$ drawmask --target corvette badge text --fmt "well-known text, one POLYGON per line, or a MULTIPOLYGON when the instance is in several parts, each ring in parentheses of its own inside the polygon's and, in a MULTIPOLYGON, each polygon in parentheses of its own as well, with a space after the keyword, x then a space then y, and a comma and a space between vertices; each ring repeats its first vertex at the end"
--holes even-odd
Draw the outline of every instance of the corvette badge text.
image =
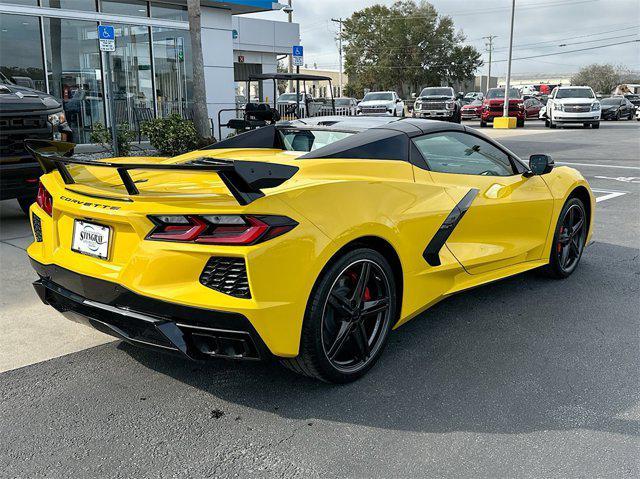
POLYGON ((90 202, 81 201, 61 195, 60 198, 61 200, 73 203, 79 205, 100 208, 110 210, 118 210, 121 208, 117 206, 112 206, 101 204, 90 202))

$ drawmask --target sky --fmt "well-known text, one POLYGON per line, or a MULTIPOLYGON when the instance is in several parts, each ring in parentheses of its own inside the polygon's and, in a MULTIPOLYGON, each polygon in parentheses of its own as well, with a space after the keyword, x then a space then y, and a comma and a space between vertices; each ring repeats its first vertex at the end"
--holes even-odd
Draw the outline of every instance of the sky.
MULTIPOLYGON (((512 74, 519 76, 529 74, 541 75, 570 74, 591 63, 612 63, 636 71, 640 70, 640 43, 627 43, 603 48, 530 59, 522 58, 527 57, 588 48, 640 39, 640 0, 516 0, 512 74)), ((477 73, 486 75, 488 58, 483 37, 495 34, 492 75, 502 76, 506 75, 511 8, 511 0, 430 0, 440 14, 452 16, 456 29, 466 34, 467 42, 482 52, 485 64, 477 73)), ((394 0, 293 0, 293 21, 300 24, 302 43, 305 48, 305 63, 311 67, 315 62, 319 69, 339 69, 338 44, 334 39, 339 26, 331 22, 331 18, 347 18, 355 11, 377 4, 392 5, 394 0)), ((256 18, 286 21, 287 17, 282 10, 249 15, 256 18)))

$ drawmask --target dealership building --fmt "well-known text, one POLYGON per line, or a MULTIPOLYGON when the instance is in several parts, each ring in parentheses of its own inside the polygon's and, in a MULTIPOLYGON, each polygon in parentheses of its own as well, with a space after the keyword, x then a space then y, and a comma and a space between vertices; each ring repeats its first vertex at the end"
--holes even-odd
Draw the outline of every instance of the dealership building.
MULTIPOLYGON (((127 122, 135 129, 144 118, 161 117, 176 113, 188 118, 192 107, 193 81, 191 49, 186 0, 0 0, 0 72, 14 83, 47 92, 63 100, 67 120, 74 131, 74 142, 87 143, 94 125, 113 115, 119 123, 127 122), (99 49, 97 28, 99 24, 115 26, 116 49, 109 57, 114 102, 110 105, 104 101, 106 57, 99 49)), ((283 5, 265 0, 202 0, 202 45, 209 116, 216 122, 219 110, 235 108, 237 94, 244 94, 245 81, 251 73, 276 73, 278 58, 291 52, 292 46, 300 43, 299 25, 292 23, 270 21, 240 16, 242 14, 280 9, 283 5)), ((265 100, 270 91, 265 87, 256 90, 265 100)), ((223 120, 236 114, 228 112, 223 120)))

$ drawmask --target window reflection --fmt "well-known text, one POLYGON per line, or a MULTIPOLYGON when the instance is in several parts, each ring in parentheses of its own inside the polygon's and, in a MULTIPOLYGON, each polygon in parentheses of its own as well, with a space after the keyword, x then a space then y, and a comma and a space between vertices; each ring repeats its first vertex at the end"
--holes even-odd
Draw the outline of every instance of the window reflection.
POLYGON ((157 27, 153 27, 154 56, 156 95, 159 116, 166 116, 175 113, 187 118, 191 117, 193 83, 190 39, 188 31, 157 27))
POLYGON ((44 23, 50 93, 63 100, 67 120, 74 132, 74 142, 87 143, 94 124, 98 122, 104 123, 104 112, 100 57, 97 40, 97 26, 95 22, 49 18, 45 18, 44 23))
POLYGON ((58 8, 67 10, 90 11, 96 11, 96 4, 95 0, 42 0, 42 7, 58 8))
POLYGON ((188 17, 187 8, 184 6, 159 3, 151 3, 150 9, 151 17, 161 19, 165 19, 181 21, 188 21, 188 17))
POLYGON ((138 129, 138 115, 143 111, 153 111, 153 93, 149 33, 148 27, 127 25, 114 25, 116 37, 116 51, 111 54, 112 88, 114 103, 114 115, 118 125, 127 122, 132 129, 138 129))
POLYGON ((18 85, 46 92, 46 88, 41 43, 39 19, 36 17, 4 14, 0 14, 0 71, 10 80, 18 85), (19 44, 21 48, 15 48, 19 44))
POLYGON ((144 0, 101 0, 101 11, 104 13, 135 16, 148 16, 147 7, 147 2, 144 0))

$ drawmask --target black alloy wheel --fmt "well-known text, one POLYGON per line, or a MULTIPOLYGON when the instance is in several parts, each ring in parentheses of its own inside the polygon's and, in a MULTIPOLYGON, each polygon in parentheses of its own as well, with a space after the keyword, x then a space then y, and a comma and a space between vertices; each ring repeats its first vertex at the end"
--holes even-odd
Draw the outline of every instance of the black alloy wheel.
POLYGON ((570 198, 564 206, 559 218, 553 242, 549 265, 547 267, 547 271, 553 276, 559 278, 565 278, 572 274, 576 268, 581 258, 586 242, 588 227, 588 220, 584 205, 580 199, 576 198, 570 198))
POLYGON ((390 320, 390 311, 389 280, 380 266, 367 258, 350 264, 336 279, 325 302, 322 325, 322 345, 327 358, 336 369, 342 372, 355 372, 364 367, 380 347, 390 320))
POLYGON ((383 350, 396 317, 397 303, 395 281, 392 270, 385 258, 377 251, 366 248, 359 248, 344 255, 328 266, 319 278, 310 298, 304 320, 299 355, 295 358, 281 360, 284 365, 296 372, 328 382, 343 383, 353 381, 367 372, 378 359, 383 350))

